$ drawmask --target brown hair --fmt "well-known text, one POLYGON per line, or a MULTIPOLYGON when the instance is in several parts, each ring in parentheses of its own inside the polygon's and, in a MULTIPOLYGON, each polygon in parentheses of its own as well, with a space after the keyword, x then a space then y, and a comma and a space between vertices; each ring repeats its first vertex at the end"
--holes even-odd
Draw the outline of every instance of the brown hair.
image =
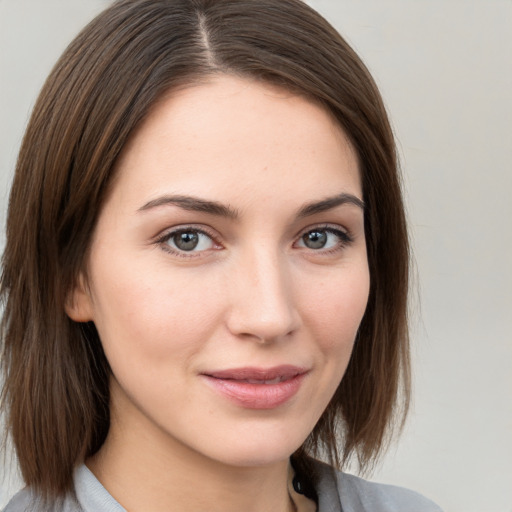
POLYGON ((2 325, 4 383, 2 396, 8 430, 12 437, 24 481, 47 496, 61 494, 71 488, 73 468, 101 447, 109 427, 109 366, 93 323, 77 324, 66 316, 63 304, 84 265, 97 217, 114 174, 115 163, 131 134, 164 92, 193 83, 215 73, 229 73, 277 84, 320 103, 338 120, 358 153, 366 207, 365 223, 371 284, 369 300, 348 369, 328 408, 294 459, 298 468, 307 464, 307 455, 327 454, 333 464, 343 463, 355 453, 363 469, 375 459, 385 445, 397 417, 404 418, 409 396, 409 354, 407 325, 408 243, 393 136, 380 95, 367 69, 341 36, 318 14, 299 0, 120 0, 100 14, 74 40, 53 69, 37 101, 21 147, 10 198, 1 288, 5 309, 2 325))

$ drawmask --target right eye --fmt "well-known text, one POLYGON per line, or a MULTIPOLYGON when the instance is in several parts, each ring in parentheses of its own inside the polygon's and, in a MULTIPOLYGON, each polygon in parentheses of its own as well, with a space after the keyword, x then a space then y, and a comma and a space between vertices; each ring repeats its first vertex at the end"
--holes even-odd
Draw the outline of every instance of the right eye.
POLYGON ((194 254, 216 248, 217 245, 209 234, 201 230, 193 228, 181 228, 166 233, 166 234, 157 241, 162 247, 169 252, 185 256, 189 253, 191 257, 194 254))

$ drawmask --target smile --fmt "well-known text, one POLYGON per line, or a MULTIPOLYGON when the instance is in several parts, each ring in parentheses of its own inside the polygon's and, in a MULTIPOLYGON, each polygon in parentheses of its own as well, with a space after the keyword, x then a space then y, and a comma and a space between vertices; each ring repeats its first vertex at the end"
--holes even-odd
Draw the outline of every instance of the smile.
POLYGON ((266 385, 277 384, 287 379, 283 377, 277 377, 274 379, 268 380, 248 379, 243 380, 242 382, 246 382, 250 384, 259 384, 266 385))
POLYGON ((308 370, 293 365, 284 365, 268 369, 252 368, 241 368, 209 372, 201 374, 209 385, 218 393, 237 405, 249 409, 271 409, 281 406, 290 400, 299 390, 308 370))

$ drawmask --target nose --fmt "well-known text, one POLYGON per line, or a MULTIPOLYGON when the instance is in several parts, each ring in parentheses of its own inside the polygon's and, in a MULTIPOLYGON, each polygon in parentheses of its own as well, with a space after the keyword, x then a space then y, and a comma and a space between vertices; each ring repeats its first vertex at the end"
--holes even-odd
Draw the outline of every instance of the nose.
POLYGON ((230 283, 231 292, 230 309, 228 313, 227 323, 229 331, 237 336, 263 343, 275 342, 290 336, 298 329, 301 321, 295 302, 290 273, 284 257, 275 252, 262 249, 258 251, 250 251, 250 254, 240 258, 236 270, 232 275, 234 279, 230 283))

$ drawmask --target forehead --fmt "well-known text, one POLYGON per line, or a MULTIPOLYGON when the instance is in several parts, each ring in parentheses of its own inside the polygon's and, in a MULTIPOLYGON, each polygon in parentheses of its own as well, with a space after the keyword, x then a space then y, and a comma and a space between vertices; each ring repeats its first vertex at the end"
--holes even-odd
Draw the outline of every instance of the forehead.
POLYGON ((348 192, 361 196, 359 173, 356 154, 346 135, 330 113, 319 105, 301 96, 268 84, 226 75, 214 76, 207 82, 171 92, 161 99, 138 129, 123 152, 117 166, 117 185, 148 196, 165 192, 203 195, 232 201, 236 192, 253 191, 271 197, 273 189, 292 187, 296 194, 332 195, 334 187, 341 192, 348 192))

